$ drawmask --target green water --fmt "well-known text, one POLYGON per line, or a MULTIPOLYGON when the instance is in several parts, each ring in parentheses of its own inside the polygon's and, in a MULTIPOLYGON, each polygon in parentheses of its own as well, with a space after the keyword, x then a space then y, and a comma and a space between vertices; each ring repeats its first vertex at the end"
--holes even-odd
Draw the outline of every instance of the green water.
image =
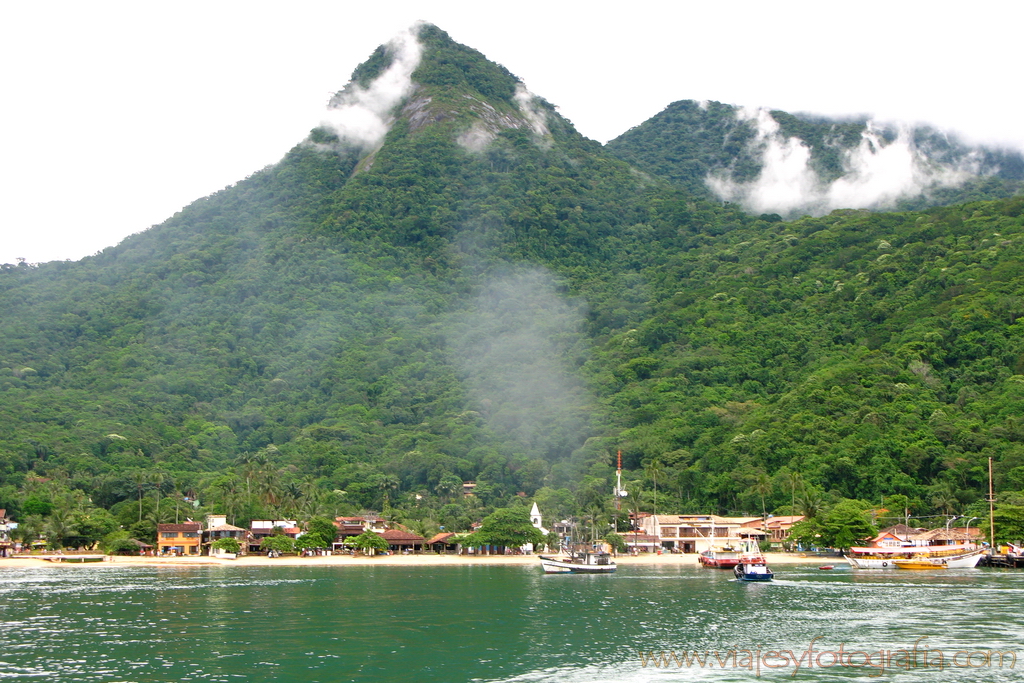
POLYGON ((804 680, 971 681, 1024 681, 1024 572, 957 570, 930 573, 777 567, 778 579, 769 585, 734 582, 730 572, 692 567, 626 567, 609 576, 545 576, 534 566, 168 568, 97 566, 9 569, 0 568, 0 679, 67 682, 236 681, 340 682, 349 681, 536 681, 583 682, 804 680), (756 669, 741 650, 793 650, 798 657, 815 637, 818 663, 834 661, 820 652, 911 648, 916 639, 933 652, 931 668, 899 666, 885 670, 844 667, 756 669), (640 652, 718 651, 724 666, 644 666, 640 652), (1013 650, 1021 659, 1014 668, 983 665, 984 654, 974 654, 975 669, 948 668, 953 654, 963 651, 1013 650), (934 667, 939 649, 945 657, 943 670, 934 667))

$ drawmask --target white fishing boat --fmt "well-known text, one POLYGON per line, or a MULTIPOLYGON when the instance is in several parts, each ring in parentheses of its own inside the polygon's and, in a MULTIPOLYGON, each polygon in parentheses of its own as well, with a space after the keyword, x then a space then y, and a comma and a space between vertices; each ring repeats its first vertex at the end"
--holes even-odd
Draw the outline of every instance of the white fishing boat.
POLYGON ((871 547, 853 547, 844 557, 852 567, 860 569, 896 569, 896 561, 920 560, 933 561, 947 568, 975 568, 982 557, 984 550, 976 548, 971 545, 937 545, 933 546, 871 547))
POLYGON ((615 571, 617 566, 610 554, 603 551, 591 551, 572 552, 568 556, 559 558, 547 556, 539 556, 544 573, 587 573, 596 574, 611 573, 615 571))

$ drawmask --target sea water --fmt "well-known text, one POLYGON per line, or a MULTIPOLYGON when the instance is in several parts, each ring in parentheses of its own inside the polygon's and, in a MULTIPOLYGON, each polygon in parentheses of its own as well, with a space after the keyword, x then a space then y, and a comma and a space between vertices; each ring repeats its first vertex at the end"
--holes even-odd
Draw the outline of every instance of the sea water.
POLYGON ((992 570, 858 571, 841 566, 826 572, 811 566, 777 566, 773 583, 751 584, 735 581, 730 571, 674 566, 621 567, 613 576, 544 575, 538 566, 399 567, 395 566, 148 567, 115 565, 8 569, 0 565, 0 679, 67 682, 270 681, 313 683, 416 681, 421 683, 471 681, 533 682, 748 681, 765 680, 1024 681, 1024 572, 992 570))

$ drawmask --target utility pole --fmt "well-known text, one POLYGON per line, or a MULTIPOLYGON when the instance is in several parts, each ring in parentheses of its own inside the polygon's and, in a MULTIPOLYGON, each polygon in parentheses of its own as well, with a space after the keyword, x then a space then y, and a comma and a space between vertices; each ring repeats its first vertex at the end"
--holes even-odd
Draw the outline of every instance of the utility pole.
POLYGON ((619 515, 621 512, 621 500, 625 493, 622 489, 621 482, 621 473, 622 469, 621 460, 621 450, 617 450, 617 475, 615 490, 614 494, 615 498, 616 511, 614 527, 616 534, 617 532, 617 524, 619 515))
POLYGON ((994 534, 994 501, 992 467, 992 457, 988 457, 989 475, 989 491, 988 500, 990 508, 990 555, 995 553, 994 534))

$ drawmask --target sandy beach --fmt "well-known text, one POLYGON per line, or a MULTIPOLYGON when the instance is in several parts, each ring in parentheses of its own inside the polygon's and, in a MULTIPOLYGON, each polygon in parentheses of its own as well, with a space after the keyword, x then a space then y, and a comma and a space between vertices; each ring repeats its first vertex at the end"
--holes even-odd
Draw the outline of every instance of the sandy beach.
MULTIPOLYGON (((271 558, 259 555, 242 556, 235 559, 222 559, 214 557, 149 557, 121 556, 107 557, 101 565, 164 566, 363 566, 367 565, 416 566, 505 565, 535 564, 539 562, 537 555, 441 555, 433 554, 389 555, 369 557, 341 555, 306 557, 290 556, 271 558)), ((615 559, 619 566, 650 565, 698 565, 697 554, 642 554, 637 556, 620 556, 615 559)), ((767 553, 768 564, 834 564, 843 562, 841 558, 809 557, 786 553, 767 553)), ((58 563, 52 562, 41 556, 17 556, 10 558, 0 558, 0 569, 54 566, 58 563)), ((63 567, 97 567, 100 563, 60 563, 63 567)))

